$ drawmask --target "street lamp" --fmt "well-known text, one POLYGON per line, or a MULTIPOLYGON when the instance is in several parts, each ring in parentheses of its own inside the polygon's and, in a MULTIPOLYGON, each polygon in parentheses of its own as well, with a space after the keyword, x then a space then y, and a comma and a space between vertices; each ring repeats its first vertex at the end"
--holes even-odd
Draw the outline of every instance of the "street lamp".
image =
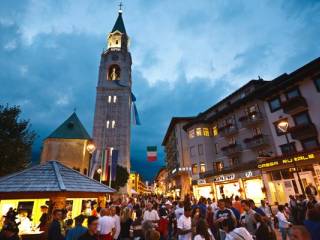
POLYGON ((86 148, 87 148, 87 151, 91 154, 94 152, 96 148, 94 144, 93 143, 89 143, 86 148))
POLYGON ((99 178, 100 184, 101 182, 102 178, 101 180, 102 169, 100 167, 98 170, 97 168, 97 173, 99 174, 99 178))
MULTIPOLYGON (((283 133, 284 133, 287 143, 287 145, 289 148, 289 154, 291 154, 293 153, 291 145, 288 138, 288 132, 289 124, 287 119, 282 119, 279 123, 278 121, 277 128, 283 133)), ((300 176, 297 166, 297 165, 294 159, 292 161, 298 178, 299 184, 303 194, 305 194, 305 192, 300 176)))

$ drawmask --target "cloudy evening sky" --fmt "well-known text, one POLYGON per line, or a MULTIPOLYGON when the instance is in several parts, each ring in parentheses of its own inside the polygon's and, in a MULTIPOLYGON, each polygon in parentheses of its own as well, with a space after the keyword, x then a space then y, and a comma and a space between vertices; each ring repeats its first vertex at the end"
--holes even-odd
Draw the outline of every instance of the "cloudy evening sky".
MULTIPOLYGON (((146 179, 151 179, 159 167, 165 164, 162 148, 159 154, 159 161, 147 164, 145 149, 147 145, 156 145, 160 146, 171 116, 187 116, 196 115, 248 81, 259 75, 268 81, 284 72, 290 72, 315 58, 320 56, 320 1, 285 0, 281 1, 233 0, 126 0, 123 15, 127 32, 131 39, 130 49, 133 60, 133 91, 137 98, 137 103, 142 125, 133 127, 132 146, 131 152, 133 169, 142 173, 146 179)), ((23 117, 30 120, 39 137, 34 145, 34 152, 39 154, 42 140, 71 114, 74 108, 89 132, 92 132, 96 85, 101 51, 105 47, 107 35, 116 20, 118 1, 114 0, 1 0, 0 8, 0 104, 20 105, 23 111, 23 117)))

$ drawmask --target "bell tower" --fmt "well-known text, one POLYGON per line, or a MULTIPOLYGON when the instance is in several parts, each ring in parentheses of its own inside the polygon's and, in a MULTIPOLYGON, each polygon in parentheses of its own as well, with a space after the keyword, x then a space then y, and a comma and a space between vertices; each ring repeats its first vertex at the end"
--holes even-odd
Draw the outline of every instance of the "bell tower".
POLYGON ((106 38, 106 49, 102 52, 100 61, 98 81, 96 92, 96 99, 93 132, 93 139, 100 153, 107 148, 118 150, 118 164, 126 168, 130 174, 130 151, 131 105, 132 101, 131 88, 131 68, 132 62, 131 55, 128 49, 129 39, 127 34, 122 16, 122 11, 120 7, 117 19, 111 31, 106 38))

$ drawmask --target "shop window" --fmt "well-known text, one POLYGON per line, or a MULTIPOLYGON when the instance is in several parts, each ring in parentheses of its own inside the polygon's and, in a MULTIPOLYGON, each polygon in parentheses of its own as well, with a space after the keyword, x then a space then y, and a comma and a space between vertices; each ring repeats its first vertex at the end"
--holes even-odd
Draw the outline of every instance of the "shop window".
POLYGON ((193 146, 191 147, 190 148, 190 156, 193 157, 195 156, 195 147, 193 146))
POLYGON ((281 102, 279 97, 277 97, 273 99, 268 101, 269 107, 271 112, 274 112, 280 109, 281 107, 281 102))
POLYGON ((309 139, 302 140, 301 143, 303 147, 304 150, 311 150, 319 147, 319 143, 317 139, 318 138, 307 138, 309 139))
POLYGON ((199 144, 198 147, 198 153, 199 155, 203 155, 204 153, 203 148, 203 144, 199 144))
POLYGON ((292 89, 286 92, 286 97, 287 99, 291 99, 295 97, 301 96, 299 89, 300 88, 296 88, 292 89))
POLYGON ((273 181, 281 180, 281 172, 279 171, 274 171, 272 172, 271 173, 271 177, 273 181))
POLYGON ((215 153, 218 154, 219 146, 219 144, 217 143, 214 144, 215 149, 215 153))
POLYGON ((280 145, 280 148, 283 155, 291 154, 296 152, 296 147, 295 142, 291 142, 290 144, 286 144, 280 145))
POLYGON ((28 217, 31 218, 32 216, 32 212, 34 204, 34 202, 32 201, 21 201, 17 203, 19 204, 18 205, 17 209, 20 213, 20 211, 24 211, 26 212, 28 217))
POLYGON ((262 129, 258 127, 254 127, 253 129, 252 127, 252 135, 254 136, 261 135, 262 134, 261 130, 262 129))
POLYGON ((223 170, 223 166, 224 167, 222 162, 216 162, 215 161, 214 166, 215 171, 219 172, 223 170))
POLYGON ((206 171, 206 168, 205 163, 201 163, 200 166, 200 173, 202 173, 206 171))
POLYGON ((215 126, 212 128, 213 132, 213 136, 217 136, 218 134, 218 128, 219 127, 215 126))
POLYGON ((202 129, 200 128, 196 128, 196 136, 202 136, 202 129))
POLYGON ((298 114, 297 114, 293 116, 293 118, 296 126, 297 125, 302 125, 311 123, 310 116, 309 118, 308 112, 303 112, 298 114))
POLYGON ((190 139, 194 138, 195 136, 195 130, 193 129, 191 130, 189 130, 189 134, 188 134, 190 139))
POLYGON ((192 167, 192 174, 198 174, 197 165, 198 164, 193 164, 192 167))
POLYGON ((319 93, 320 91, 320 76, 314 80, 314 83, 316 88, 319 93))
POLYGON ((203 135, 206 136, 210 136, 209 129, 207 128, 203 128, 203 135))

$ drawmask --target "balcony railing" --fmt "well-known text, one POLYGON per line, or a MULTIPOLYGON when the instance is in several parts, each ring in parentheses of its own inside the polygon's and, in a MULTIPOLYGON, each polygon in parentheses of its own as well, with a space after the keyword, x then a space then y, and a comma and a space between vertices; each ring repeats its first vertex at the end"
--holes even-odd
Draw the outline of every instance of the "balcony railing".
POLYGON ((264 120, 263 115, 259 112, 255 112, 257 111, 253 112, 252 112, 239 118, 239 122, 240 121, 242 126, 244 127, 248 127, 253 125, 259 123, 264 120))
POLYGON ((316 126, 312 123, 307 123, 305 124, 296 125, 296 126, 290 128, 289 131, 292 137, 292 138, 296 139, 301 140, 317 136, 317 131, 316 126))
POLYGON ((238 131, 238 129, 235 124, 228 124, 224 126, 219 128, 219 134, 224 137, 230 136, 236 134, 238 131))
POLYGON ((268 137, 262 134, 258 134, 260 135, 252 136, 254 137, 244 139, 244 143, 246 144, 246 147, 252 149, 252 148, 256 148, 267 145, 269 144, 268 137))
POLYGON ((226 146, 222 148, 221 148, 223 155, 227 156, 231 156, 239 153, 242 151, 242 148, 240 144, 231 144, 227 146, 226 146))
POLYGON ((298 97, 294 97, 290 99, 289 99, 281 104, 281 105, 283 109, 284 113, 289 114, 293 114, 304 110, 307 109, 308 105, 304 97, 300 96, 296 96, 298 97))

